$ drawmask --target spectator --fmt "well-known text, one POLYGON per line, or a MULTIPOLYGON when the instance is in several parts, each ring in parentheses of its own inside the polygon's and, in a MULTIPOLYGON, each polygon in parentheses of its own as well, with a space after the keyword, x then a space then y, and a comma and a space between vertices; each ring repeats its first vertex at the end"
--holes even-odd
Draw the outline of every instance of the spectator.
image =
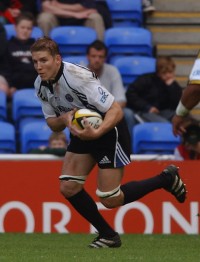
POLYGON ((59 156, 64 156, 66 152, 68 146, 68 142, 66 136, 64 132, 54 132, 50 135, 47 148, 46 146, 42 146, 36 149, 32 149, 29 153, 34 154, 51 154, 59 156))
POLYGON ((178 146, 175 148, 174 155, 176 160, 189 160, 200 159, 200 128, 198 124, 196 123, 195 123, 188 125, 186 128, 186 132, 182 134, 182 143, 178 146))
POLYGON ((121 76, 117 68, 112 65, 106 63, 107 53, 107 48, 105 44, 101 41, 100 40, 96 40, 88 46, 87 51, 87 58, 89 62, 88 67, 88 68, 96 74, 100 80, 103 86, 107 88, 110 93, 115 97, 115 101, 117 101, 123 109, 126 121, 127 121, 128 126, 130 134, 132 134, 132 129, 134 124, 135 124, 133 112, 128 108, 126 106, 126 102, 125 89, 122 82, 121 76))
POLYGON ((113 25, 112 21, 112 17, 106 0, 95 0, 96 4, 96 7, 98 11, 101 15, 104 21, 104 25, 106 29, 111 28, 113 25))
POLYGON ((168 57, 158 57, 157 62, 156 68, 156 72, 142 75, 137 78, 134 82, 129 85, 126 93, 127 99, 127 106, 136 112, 135 116, 136 116, 139 122, 170 122, 174 114, 182 93, 182 89, 180 85, 175 81, 175 64, 172 58, 168 57))
POLYGON ((7 61, 5 53, 6 53, 7 43, 6 32, 2 24, 0 23, 0 56, 0 90, 4 92, 8 95, 9 90, 9 86, 7 81, 6 80, 7 73, 6 72, 7 70, 5 64, 6 66, 6 61, 7 61))
POLYGON ((18 89, 27 88, 33 88, 34 81, 36 76, 36 72, 34 69, 31 56, 30 48, 36 39, 31 38, 32 29, 34 24, 34 19, 33 14, 26 12, 20 14, 16 19, 16 23, 15 27, 16 31, 16 36, 11 37, 11 38, 8 42, 7 53, 6 58, 7 56, 7 70, 6 74, 7 78, 5 80, 11 88, 7 92, 8 96, 12 97, 13 93, 18 89))
POLYGON ((49 36, 51 30, 55 27, 59 25, 82 25, 86 26, 91 27, 96 30, 97 34, 97 38, 103 40, 105 28, 104 23, 102 16, 98 12, 94 0, 87 0, 83 1, 77 0, 43 0, 42 5, 42 11, 39 15, 37 21, 38 25, 43 31, 45 36, 49 36))
POLYGON ((35 17, 37 14, 37 8, 36 1, 34 0, 28 0, 30 1, 24 0, 14 0, 16 1, 8 0, 1 0, 0 3, 0 23, 5 24, 9 23, 10 24, 15 24, 16 20, 16 19, 21 13, 22 12, 31 12, 35 17))

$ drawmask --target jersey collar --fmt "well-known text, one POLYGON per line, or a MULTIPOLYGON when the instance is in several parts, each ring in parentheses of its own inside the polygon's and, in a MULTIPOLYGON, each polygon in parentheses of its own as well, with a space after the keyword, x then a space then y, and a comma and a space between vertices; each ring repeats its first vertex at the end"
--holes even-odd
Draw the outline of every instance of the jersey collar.
POLYGON ((62 75, 63 73, 64 63, 62 62, 59 70, 54 80, 48 81, 43 81, 42 80, 41 85, 47 87, 53 95, 54 92, 53 91, 53 84, 57 82, 58 82, 58 81, 62 75))

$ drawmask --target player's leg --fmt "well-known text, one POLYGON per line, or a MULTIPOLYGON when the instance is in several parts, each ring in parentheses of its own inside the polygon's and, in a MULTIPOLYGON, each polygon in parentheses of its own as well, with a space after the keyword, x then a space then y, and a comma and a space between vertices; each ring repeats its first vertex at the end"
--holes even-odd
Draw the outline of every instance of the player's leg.
MULTIPOLYGON (((94 159, 88 154, 76 154, 71 152, 67 152, 65 157, 62 171, 62 175, 60 177, 60 188, 61 192, 64 196, 72 205, 77 211, 80 214, 89 222, 94 226, 101 236, 106 236, 107 240, 116 236, 116 233, 105 220, 99 212, 96 204, 94 201, 84 189, 83 187, 87 176, 95 165, 94 159)), ((113 246, 108 247, 119 247, 121 244, 120 238, 117 243, 112 243, 113 246)), ((104 242, 99 245, 91 246, 96 248, 108 246, 104 242)))
POLYGON ((177 166, 171 165, 164 169, 161 173, 155 176, 148 179, 137 181, 131 181, 127 183, 120 186, 122 175, 122 168, 114 169, 100 169, 98 180, 98 185, 97 194, 99 197, 102 204, 108 208, 117 207, 135 201, 152 192, 158 189, 164 189, 174 195, 178 202, 182 203, 185 201, 187 192, 184 184, 179 175, 177 166))
POLYGON ((178 173, 178 168, 172 165, 168 167, 159 174, 147 179, 139 181, 131 181, 123 185, 120 185, 122 176, 122 167, 130 163, 129 157, 130 151, 129 145, 130 141, 127 135, 126 125, 122 123, 123 124, 119 124, 116 129, 112 130, 112 131, 102 138, 99 144, 99 151, 97 147, 96 153, 93 154, 98 163, 100 169, 98 179, 98 183, 97 194, 104 205, 109 208, 115 207, 135 201, 152 192, 158 189, 162 188, 168 191, 174 195, 177 201, 181 203, 185 201, 186 195, 186 190, 185 186, 180 177, 178 173), (105 145, 102 150, 101 144, 105 145))

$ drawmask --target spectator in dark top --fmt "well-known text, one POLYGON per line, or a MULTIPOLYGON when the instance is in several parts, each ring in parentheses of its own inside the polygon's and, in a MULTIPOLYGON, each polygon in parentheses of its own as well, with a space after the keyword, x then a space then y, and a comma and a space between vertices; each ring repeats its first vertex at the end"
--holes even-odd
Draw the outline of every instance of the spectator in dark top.
POLYGON ((77 0, 42 0, 42 11, 39 15, 37 20, 38 26, 42 29, 45 36, 48 36, 53 28, 59 25, 82 25, 90 27, 96 30, 98 39, 103 40, 105 28, 104 23, 102 16, 98 12, 94 0, 83 0, 85 1, 77 0))
POLYGON ((36 39, 31 38, 31 35, 34 22, 34 18, 32 14, 27 12, 19 14, 21 15, 16 19, 16 23, 15 27, 16 31, 16 38, 14 35, 8 42, 7 53, 6 57, 7 57, 7 71, 6 73, 7 77, 6 81, 8 82, 8 87, 10 87, 7 93, 11 97, 14 92, 19 89, 28 88, 33 88, 36 75, 36 71, 34 69, 31 56, 30 48, 36 39))
POLYGON ((0 23, 0 56, 0 90, 6 93, 7 95, 9 89, 8 84, 5 78, 7 77, 7 73, 6 62, 7 61, 6 56, 6 50, 8 42, 7 40, 6 33, 6 32, 2 24, 0 23))
POLYGON ((64 132, 54 132, 50 135, 47 148, 46 146, 42 146, 36 149, 32 149, 29 153, 34 154, 51 154, 59 156, 64 156, 66 152, 68 146, 68 142, 66 136, 64 132))
POLYGON ((10 23, 15 25, 16 19, 21 13, 22 12, 26 11, 27 12, 31 12, 36 18, 37 12, 37 5, 35 0, 1 0, 0 3, 0 23, 5 24, 10 23))
POLYGON ((139 76, 134 82, 129 85, 126 93, 127 99, 127 106, 135 111, 137 118, 139 122, 170 122, 180 99, 182 93, 182 89, 180 85, 176 82, 175 77, 175 64, 171 57, 157 57, 157 63, 156 72, 139 76))

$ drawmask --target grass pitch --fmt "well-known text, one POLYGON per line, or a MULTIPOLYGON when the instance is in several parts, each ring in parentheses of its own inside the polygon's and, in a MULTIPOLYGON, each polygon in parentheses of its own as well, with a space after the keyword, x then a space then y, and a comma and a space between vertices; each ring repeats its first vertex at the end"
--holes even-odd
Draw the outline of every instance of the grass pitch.
POLYGON ((200 235, 187 235, 183 234, 177 235, 153 235, 127 234, 121 235, 122 243, 122 247, 114 249, 91 249, 86 246, 94 239, 95 235, 89 234, 40 234, 2 233, 0 236, 0 262, 67 262, 76 261, 95 262, 97 261, 110 262, 114 261, 119 262, 123 261, 156 262, 158 261, 163 262, 200 262, 200 235))

